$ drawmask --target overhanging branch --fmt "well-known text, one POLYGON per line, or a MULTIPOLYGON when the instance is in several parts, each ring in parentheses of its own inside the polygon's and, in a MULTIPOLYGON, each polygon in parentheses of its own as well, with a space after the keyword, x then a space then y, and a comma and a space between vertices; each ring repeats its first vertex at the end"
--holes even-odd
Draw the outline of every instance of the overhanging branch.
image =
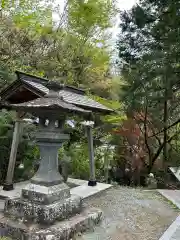
MULTIPOLYGON (((172 124, 165 129, 167 130, 175 126, 179 123, 180 123, 180 119, 179 119, 172 124)), ((162 129, 162 130, 150 136, 149 137, 149 138, 154 137, 163 132, 164 132, 164 129, 162 129)))

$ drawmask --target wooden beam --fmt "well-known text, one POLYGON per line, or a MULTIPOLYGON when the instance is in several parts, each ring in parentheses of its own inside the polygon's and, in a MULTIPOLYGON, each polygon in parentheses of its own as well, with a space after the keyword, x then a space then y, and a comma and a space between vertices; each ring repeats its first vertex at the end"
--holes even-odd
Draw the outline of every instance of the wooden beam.
POLYGON ((10 156, 9 161, 7 173, 5 183, 2 190, 9 191, 14 189, 13 184, 14 171, 15 167, 17 152, 20 139, 20 138, 22 131, 22 117, 23 117, 22 113, 18 112, 17 113, 14 129, 13 136, 13 138, 11 148, 10 156))

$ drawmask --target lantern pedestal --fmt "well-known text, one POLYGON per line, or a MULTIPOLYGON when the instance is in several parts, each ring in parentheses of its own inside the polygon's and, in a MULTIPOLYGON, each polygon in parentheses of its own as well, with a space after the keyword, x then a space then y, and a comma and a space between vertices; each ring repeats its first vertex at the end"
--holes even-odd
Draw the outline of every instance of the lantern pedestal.
MULTIPOLYGON (((49 204, 42 204, 39 202, 33 202, 24 200, 23 198, 19 199, 8 199, 6 202, 4 210, 4 215, 10 217, 14 217, 14 219, 20 219, 24 222, 31 224, 33 223, 35 224, 39 224, 44 226, 48 226, 53 224, 57 221, 61 221, 68 218, 68 219, 73 216, 80 213, 82 209, 82 200, 77 196, 71 196, 68 198, 66 198, 62 201, 59 200, 53 203, 49 204)), ((37 195, 40 193, 35 192, 36 195, 38 200, 41 198, 37 195)), ((45 198, 47 197, 45 194, 45 198)))
POLYGON ((70 189, 67 184, 63 182, 63 179, 58 170, 58 150, 64 141, 69 140, 69 135, 63 133, 62 127, 57 129, 55 126, 55 119, 52 119, 47 127, 45 127, 45 121, 41 119, 39 132, 36 135, 37 145, 39 146, 41 159, 39 169, 28 185, 22 190, 20 198, 14 199, 7 199, 5 203, 4 214, 2 219, 0 219, 0 227, 7 228, 9 237, 16 239, 36 240, 47 239, 60 240, 58 239, 67 240, 72 238, 75 233, 83 231, 92 227, 92 226, 100 221, 102 214, 101 210, 88 210, 82 211, 82 199, 78 196, 74 196, 70 194, 70 189))
POLYGON ((69 135, 56 131, 53 128, 45 130, 43 127, 37 134, 36 132, 37 145, 39 146, 41 159, 40 165, 38 170, 34 177, 30 180, 30 184, 29 184, 22 190, 20 199, 10 199, 6 201, 4 212, 6 216, 10 215, 12 216, 21 218, 26 221, 30 220, 42 224, 46 224, 46 225, 54 223, 57 220, 62 220, 81 212, 82 206, 82 202, 80 198, 76 196, 71 196, 70 189, 67 184, 63 182, 63 179, 58 170, 58 150, 64 141, 69 139, 69 135))

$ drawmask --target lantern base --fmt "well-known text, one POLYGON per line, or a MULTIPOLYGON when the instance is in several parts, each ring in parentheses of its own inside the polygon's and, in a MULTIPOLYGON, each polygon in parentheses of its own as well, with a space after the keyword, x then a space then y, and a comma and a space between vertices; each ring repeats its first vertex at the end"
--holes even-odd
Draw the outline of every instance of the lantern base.
POLYGON ((29 183, 26 187, 22 189, 21 196, 22 199, 26 201, 33 202, 41 204, 45 204, 45 205, 54 203, 58 201, 62 201, 67 198, 70 198, 70 189, 68 185, 64 183, 59 184, 52 186, 44 186, 31 183, 29 183))
POLYGON ((97 185, 97 181, 95 180, 89 180, 88 185, 89 186, 96 186, 97 185))
POLYGON ((12 239, 21 240, 21 239, 32 240, 37 239, 35 240, 40 240, 42 239, 47 240, 51 239, 56 240, 62 239, 65 240, 69 240, 73 238, 76 234, 84 232, 87 230, 93 230, 94 226, 100 222, 102 217, 102 211, 98 209, 86 209, 80 214, 78 214, 66 220, 64 220, 60 222, 57 221, 53 224, 49 226, 45 226, 40 224, 31 223, 24 221, 7 217, 0 213, 0 227, 3 228, 6 235, 12 239))
POLYGON ((7 217, 13 217, 16 219, 22 219, 27 222, 35 223, 45 225, 50 225, 54 223, 56 221, 61 221, 68 218, 73 216, 81 212, 82 208, 82 201, 80 197, 78 196, 74 196, 72 195, 71 197, 66 199, 62 201, 58 201, 52 204, 45 205, 34 202, 26 201, 22 199, 7 199, 5 203, 4 214, 7 217))
POLYGON ((3 190, 6 191, 10 191, 14 189, 13 183, 10 184, 6 183, 3 185, 3 190))

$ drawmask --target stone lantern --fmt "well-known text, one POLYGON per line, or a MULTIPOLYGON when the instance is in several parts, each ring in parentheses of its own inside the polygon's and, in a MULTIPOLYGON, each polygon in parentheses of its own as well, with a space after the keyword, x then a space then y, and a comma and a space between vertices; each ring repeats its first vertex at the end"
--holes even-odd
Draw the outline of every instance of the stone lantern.
MULTIPOLYGON (((28 111, 38 116, 43 109, 44 113, 49 105, 48 113, 54 106, 54 110, 58 115, 62 114, 62 110, 64 111, 63 116, 68 114, 72 112, 72 111, 80 114, 84 113, 88 114, 88 112, 82 111, 85 109, 97 114, 101 113, 102 115, 111 114, 113 110, 94 100, 93 97, 87 96, 85 91, 82 89, 67 85, 60 85, 59 83, 50 82, 46 79, 42 78, 22 72, 16 71, 17 79, 11 84, 3 89, 0 93, 0 109, 5 107, 5 108, 9 109, 13 108, 17 110, 15 120, 13 136, 9 158, 9 162, 5 181, 3 186, 3 190, 10 191, 14 189, 13 179, 17 153, 18 146, 23 128, 23 124, 25 113, 23 111, 27 112, 28 111), (56 101, 51 102, 49 97, 48 102, 46 97, 50 90, 52 92, 54 87, 58 97, 62 97, 60 103, 58 98, 59 105, 56 101), (31 101, 37 99, 39 100, 37 102, 31 101), (22 105, 15 105, 20 103, 22 105), (29 105, 25 104, 28 102, 29 105), (40 107, 38 112, 38 107, 40 107), (42 101, 39 99, 42 98, 42 101), (52 84, 54 84, 53 88, 52 84), (4 105, 4 101, 6 104, 4 105), (62 107, 62 103, 64 104, 62 107)), ((96 181, 94 172, 94 168, 92 165, 94 161, 93 151, 93 141, 92 130, 93 126, 85 125, 89 147, 90 170, 91 169, 89 182, 89 186, 96 186, 96 181)), ((89 116, 86 120, 90 121, 89 116)))
POLYGON ((25 103, 15 104, 11 104, 11 107, 16 110, 30 113, 39 118, 39 125, 38 130, 35 134, 35 137, 40 150, 41 162, 37 172, 28 185, 24 188, 22 190, 20 198, 6 200, 4 211, 5 218, 0 219, 0 225, 7 228, 11 237, 18 239, 50 239, 49 237, 54 240, 59 239, 70 239, 77 231, 83 231, 91 225, 98 222, 102 214, 100 210, 88 210, 82 213, 82 201, 80 197, 71 195, 70 193, 70 189, 64 181, 58 170, 58 150, 64 142, 69 139, 69 135, 64 133, 64 124, 68 115, 74 113, 72 114, 84 115, 91 114, 91 111, 89 111, 66 102, 63 98, 59 96, 59 90, 64 87, 54 82, 49 84, 48 87, 50 90, 48 94, 43 97, 25 103))

